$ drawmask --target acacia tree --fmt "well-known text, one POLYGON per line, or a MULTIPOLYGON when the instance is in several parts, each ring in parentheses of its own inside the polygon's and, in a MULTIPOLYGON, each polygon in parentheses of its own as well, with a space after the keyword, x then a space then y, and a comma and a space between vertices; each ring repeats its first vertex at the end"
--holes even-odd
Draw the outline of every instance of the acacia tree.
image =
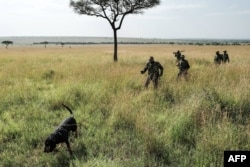
POLYGON ((3 43, 6 47, 6 49, 8 49, 8 45, 13 44, 13 42, 8 40, 6 41, 2 41, 2 45, 3 43))
POLYGON ((45 45, 44 46, 46 49, 46 47, 48 43, 49 42, 45 41, 40 43, 45 45))
POLYGON ((99 17, 107 20, 111 26, 113 31, 114 41, 114 61, 117 62, 118 60, 117 51, 118 47, 117 40, 117 31, 121 28, 123 21, 125 17, 126 16, 130 14, 139 14, 143 13, 143 9, 148 9, 160 4, 160 0, 75 0, 71 0, 70 2, 70 6, 73 7, 75 12, 79 14, 99 17))

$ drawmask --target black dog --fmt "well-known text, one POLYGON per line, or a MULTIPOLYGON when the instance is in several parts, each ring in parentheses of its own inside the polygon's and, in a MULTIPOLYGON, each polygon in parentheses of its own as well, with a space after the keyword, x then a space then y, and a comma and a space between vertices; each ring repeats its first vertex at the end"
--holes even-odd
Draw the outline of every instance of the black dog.
POLYGON ((45 144, 44 152, 48 153, 53 151, 56 147, 56 143, 57 144, 65 142, 70 153, 72 156, 72 151, 68 140, 70 131, 76 132, 75 133, 76 138, 77 136, 77 124, 75 119, 73 115, 73 113, 70 108, 63 104, 62 105, 70 112, 71 116, 63 121, 55 131, 46 139, 45 144))

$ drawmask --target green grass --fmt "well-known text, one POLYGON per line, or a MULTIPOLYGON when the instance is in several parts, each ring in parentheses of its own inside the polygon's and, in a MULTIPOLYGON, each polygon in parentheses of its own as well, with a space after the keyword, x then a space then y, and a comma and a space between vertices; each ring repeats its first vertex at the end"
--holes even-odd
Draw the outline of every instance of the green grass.
POLYGON ((175 59, 171 52, 178 50, 177 46, 159 45, 121 45, 119 49, 119 63, 113 63, 112 56, 112 46, 96 46, 64 48, 59 47, 45 48, 34 47, 26 48, 17 47, 6 49, 0 47, 0 119, 0 167, 24 166, 59 167, 63 166, 74 167, 90 166, 101 167, 129 167, 202 166, 206 167, 217 166, 223 166, 223 150, 250 150, 249 138, 250 123, 249 119, 250 107, 250 66, 250 59, 248 55, 249 46, 225 46, 231 56, 231 63, 217 67, 213 65, 213 55, 215 51, 221 49, 213 46, 182 46, 191 66, 189 80, 176 82, 176 78, 178 71, 174 63, 175 59), (44 142, 48 135, 70 114, 61 106, 62 102, 72 107, 79 129, 79 138, 70 137, 70 143, 74 153, 71 158, 64 143, 57 151, 49 154, 43 152, 44 142), (139 74, 151 54, 164 66, 164 74, 160 81, 159 89, 155 91, 152 85, 147 89, 143 87, 146 76, 139 74))

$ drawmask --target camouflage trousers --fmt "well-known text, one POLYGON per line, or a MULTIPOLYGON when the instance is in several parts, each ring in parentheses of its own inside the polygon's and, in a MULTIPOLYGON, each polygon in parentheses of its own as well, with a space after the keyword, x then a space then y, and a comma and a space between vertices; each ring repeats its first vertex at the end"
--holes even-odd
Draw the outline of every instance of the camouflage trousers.
POLYGON ((183 76, 186 81, 187 79, 188 69, 183 69, 185 70, 180 70, 177 76, 177 80, 178 80, 183 76))
POLYGON ((145 83, 145 87, 147 88, 151 80, 153 83, 153 85, 155 89, 158 87, 159 76, 160 75, 156 73, 155 75, 155 73, 153 74, 148 75, 148 76, 145 83))

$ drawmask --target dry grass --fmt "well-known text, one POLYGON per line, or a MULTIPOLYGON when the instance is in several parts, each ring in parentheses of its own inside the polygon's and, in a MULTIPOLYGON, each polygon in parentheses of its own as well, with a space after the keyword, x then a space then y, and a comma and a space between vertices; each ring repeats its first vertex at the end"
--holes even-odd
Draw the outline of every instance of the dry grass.
POLYGON ((249 46, 199 46, 173 45, 119 45, 119 62, 114 64, 112 55, 113 51, 113 45, 89 45, 84 46, 47 46, 47 48, 36 46, 0 48, 0 118, 0 166, 155 166, 222 166, 223 150, 249 150, 250 146, 248 142, 250 124, 249 120, 250 96, 250 65, 249 46), (68 115, 67 111, 62 111, 61 103, 65 103, 71 106, 79 123, 80 129, 80 138, 71 140, 74 156, 70 158, 63 145, 58 153, 48 154, 43 153, 43 143, 48 134, 68 115), (154 56, 164 67, 164 74, 161 79, 159 89, 154 91, 151 84, 148 90, 144 89, 145 74, 141 76, 140 72, 150 56, 154 56), (175 82, 178 71, 175 65, 175 58, 172 53, 178 50, 185 50, 185 55, 191 65, 189 81, 175 82), (214 53, 218 51, 228 50, 231 62, 217 67, 213 63, 214 53))

